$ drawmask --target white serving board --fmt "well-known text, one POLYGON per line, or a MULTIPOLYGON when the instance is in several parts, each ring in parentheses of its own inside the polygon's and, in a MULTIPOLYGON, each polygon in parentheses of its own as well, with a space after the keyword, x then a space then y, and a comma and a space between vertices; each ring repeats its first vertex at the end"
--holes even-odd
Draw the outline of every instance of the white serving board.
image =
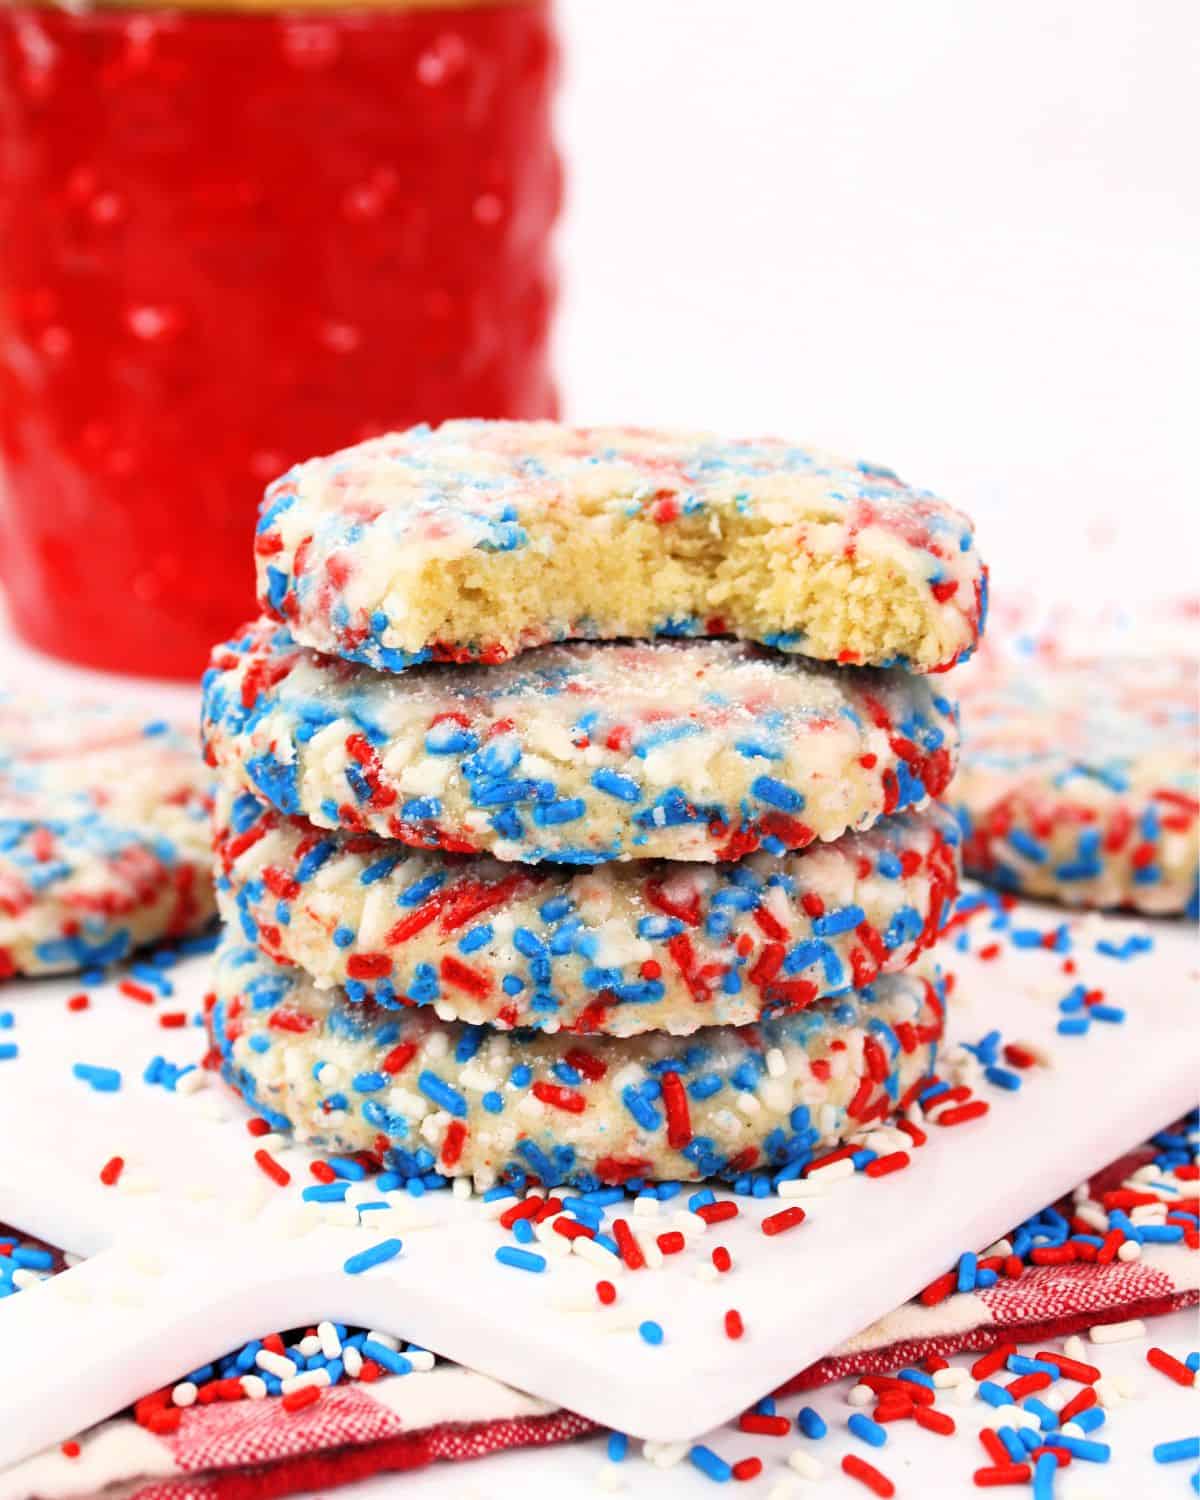
MULTIPOLYGON (((444 1355, 638 1437, 678 1441, 717 1425, 912 1295, 965 1251, 985 1245, 1196 1103, 1200 1065, 1195 934, 1188 926, 1154 923, 1155 951, 1128 963, 1095 954, 1094 940, 1147 930, 1145 923, 1091 916, 1078 923, 1078 975, 1064 976, 1058 954, 1005 947, 1002 960, 987 963, 946 948, 958 984, 950 1018, 953 1037, 974 1041, 991 1029, 1051 1047, 1055 1067, 1030 1073, 1016 1096, 985 1088, 993 1109, 983 1120, 937 1130, 906 1171, 884 1179, 841 1183, 805 1205, 809 1221, 787 1236, 765 1238, 757 1222, 781 1204, 740 1199, 741 1218, 719 1226, 660 1270, 622 1276, 615 1308, 593 1306, 594 1268, 573 1257, 535 1276, 496 1264, 493 1249, 512 1240, 472 1204, 438 1192, 413 1203, 402 1256, 357 1278, 343 1273, 343 1260, 381 1235, 326 1226, 296 1236, 310 1153, 295 1147, 282 1155, 293 1185, 275 1188, 254 1164, 245 1108, 217 1081, 187 1097, 143 1084, 142 1068, 156 1052, 177 1064, 198 1059, 205 1047, 202 1029, 162 1030, 157 1009, 198 1009, 207 983, 207 959, 191 959, 172 971, 178 994, 151 1010, 122 996, 113 983, 92 989, 92 1009, 73 1015, 63 1004, 78 982, 9 983, 0 990, 0 1008, 13 1011, 20 1059, 0 1065, 0 1219, 92 1259, 0 1304, 0 1464, 12 1462, 93 1422, 249 1338, 326 1318, 395 1331, 444 1355), (1095 1023, 1086 1038, 1056 1038, 1057 1001, 1080 978, 1130 1013, 1125 1026, 1095 1023), (123 1090, 99 1095, 71 1075, 74 1061, 120 1067, 123 1090), (706 1284, 692 1273, 716 1242, 732 1251, 737 1272, 706 1284), (121 1187, 101 1187, 98 1169, 116 1153, 128 1159, 121 1187), (665 1343, 651 1348, 635 1332, 643 1317, 663 1324, 665 1343), (739 1309, 747 1334, 736 1343, 723 1336, 723 1314, 739 1309)), ((1064 918, 1050 907, 1019 906, 1015 924, 1048 929, 1064 918)), ((988 942, 987 915, 970 924, 975 947, 988 942)))

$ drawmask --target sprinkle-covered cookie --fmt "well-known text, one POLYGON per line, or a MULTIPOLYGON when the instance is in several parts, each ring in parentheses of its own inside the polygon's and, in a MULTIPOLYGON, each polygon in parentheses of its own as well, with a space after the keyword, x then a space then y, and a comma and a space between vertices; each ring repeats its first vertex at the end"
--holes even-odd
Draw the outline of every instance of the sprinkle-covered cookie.
POLYGON ((117 961, 139 946, 166 937, 177 937, 203 926, 214 910, 209 843, 209 777, 193 739, 170 726, 102 705, 66 705, 0 694, 0 978, 67 971, 117 961))
POLYGON ((627 428, 571 428, 552 423, 458 421, 386 435, 295 467, 267 489, 255 545, 260 605, 308 646, 395 672, 427 660, 497 662, 537 645, 569 638, 607 639, 730 634, 822 660, 933 671, 948 668, 971 651, 982 627, 986 579, 968 518, 934 497, 906 486, 889 469, 837 458, 776 438, 726 441, 712 435, 627 428))
POLYGON ((428 1007, 442 1020, 625 1036, 648 1030, 686 1034, 704 1026, 742 1024, 797 1009, 908 966, 933 943, 958 890, 957 823, 941 806, 883 821, 872 830, 789 856, 752 855, 739 864, 706 865, 653 862, 586 868, 504 865, 494 860, 421 853, 368 835, 330 835, 299 819, 288 819, 249 795, 220 790, 215 818, 219 898, 227 921, 269 956, 302 968, 321 986, 344 985, 352 1001, 372 1000, 384 1008, 428 1007))
POLYGON ((456 852, 488 852, 503 860, 589 864, 621 859, 734 860, 760 847, 773 854, 836 837, 943 793, 955 765, 958 737, 955 706, 925 679, 895 670, 829 668, 738 641, 547 645, 497 667, 423 666, 395 676, 298 648, 284 628, 260 620, 237 640, 215 651, 204 689, 204 735, 210 757, 284 812, 302 814, 320 826, 372 832, 418 846, 456 852))
POLYGON ((885 1117, 931 1070, 943 1023, 941 987, 917 971, 882 978, 868 990, 757 1026, 708 1028, 684 1040, 657 1033, 626 1039, 507 1034, 459 1023, 443 1024, 427 1011, 389 1012, 370 1003, 352 1005, 336 990, 320 991, 298 972, 228 940, 218 956, 210 1031, 228 1079, 274 1126, 332 1150, 370 1152, 383 1168, 407 1177, 436 1172, 472 1176, 482 1189, 500 1180, 589 1187, 638 1179, 732 1178, 756 1168, 794 1177, 821 1150, 885 1117))
POLYGON ((1100 660, 1066 659, 1032 649, 1027 655, 995 652, 964 675, 964 758, 950 792, 965 832, 964 860, 970 872, 1003 888, 1077 905, 1133 908, 1149 913, 1189 912, 1199 916, 1200 810, 1200 676, 1193 662, 1182 657, 1115 656, 1100 660))

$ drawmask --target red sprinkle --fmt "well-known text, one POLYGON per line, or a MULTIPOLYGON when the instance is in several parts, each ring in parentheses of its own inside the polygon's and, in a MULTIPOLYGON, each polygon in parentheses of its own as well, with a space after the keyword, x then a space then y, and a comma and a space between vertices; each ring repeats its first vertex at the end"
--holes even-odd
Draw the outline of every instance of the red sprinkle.
POLYGON ((726 1336, 732 1340, 740 1340, 744 1333, 744 1326, 742 1318, 738 1311, 732 1309, 726 1312, 724 1319, 724 1325, 726 1336))
POLYGON ((280 1186, 287 1186, 291 1180, 290 1173, 262 1147, 254 1152, 254 1159, 264 1173, 280 1186))
POLYGON ((955 1433, 956 1427, 954 1420, 947 1413, 925 1406, 917 1405, 912 1412, 917 1425, 941 1435, 951 1435, 955 1433))
POLYGON ((1149 1365, 1181 1386, 1190 1387, 1195 1384, 1195 1374, 1188 1366, 1159 1347, 1155 1346, 1147 1350, 1146 1359, 1149 1365))
POLYGON ((1029 1464, 1006 1464, 981 1468, 975 1471, 973 1477, 975 1485, 979 1487, 995 1487, 1026 1483, 1032 1479, 1032 1470, 1029 1464))
POLYGON ((1016 1344, 1006 1341, 982 1356, 972 1364, 970 1371, 972 1378, 977 1381, 984 1381, 1004 1366, 1011 1355, 1017 1352, 1016 1344))
POLYGON ((919 1301, 926 1306, 933 1306, 945 1300, 957 1289, 957 1271, 951 1271, 944 1274, 928 1285, 919 1294, 919 1301))
POLYGON ((774 1236, 792 1229, 802 1223, 806 1216, 804 1210, 798 1206, 793 1206, 768 1216, 762 1221, 761 1228, 763 1235, 774 1236))
POLYGON ((718 1271, 724 1273, 731 1270, 733 1264, 731 1254, 725 1246, 717 1246, 712 1250, 711 1257, 712 1263, 718 1271))
POLYGON ((615 1286, 607 1280, 601 1280, 596 1283, 595 1289, 597 1297, 600 1303, 607 1306, 614 1303, 617 1295, 615 1286))
POLYGON ((257 1137, 270 1133, 271 1127, 268 1121, 261 1117, 251 1117, 246 1122, 246 1127, 248 1131, 252 1136, 257 1137))
POLYGON ((791 1432, 791 1425, 787 1418, 774 1415, 768 1415, 751 1411, 742 1414, 737 1423, 740 1431, 759 1435, 785 1437, 791 1432))
POLYGON ((763 1470, 762 1460, 755 1456, 750 1456, 734 1464, 731 1471, 735 1479, 739 1481, 747 1481, 756 1478, 763 1470))
POLYGON ((729 1199, 699 1207, 695 1212, 709 1224, 723 1222, 738 1216, 739 1211, 736 1204, 729 1199))
POLYGON ((881 1177, 903 1169, 910 1165, 911 1158, 906 1151, 896 1151, 876 1158, 865 1166, 865 1175, 874 1178, 881 1177))
POLYGON ((1081 1412, 1097 1404, 1098 1399, 1094 1390, 1089 1385, 1075 1395, 1069 1402, 1064 1405, 1059 1414, 1060 1425, 1071 1420, 1081 1412))
POLYGON ((76 1458, 80 1455, 81 1449, 80 1444, 72 1439, 61 1444, 61 1451, 67 1458, 76 1458))
POLYGON ((138 984, 131 980, 123 979, 118 984, 117 989, 125 996, 142 1004, 149 1005, 155 1004, 157 998, 154 992, 148 988, 138 984))
POLYGON ((1071 1359, 1060 1353, 1048 1351, 1038 1351, 1033 1357, 1039 1361, 1053 1363, 1066 1378, 1084 1384, 1090 1385, 1100 1378, 1102 1372, 1095 1366, 1071 1359))
POLYGON ((990 1106, 986 1100, 975 1100, 940 1111, 935 1119, 938 1126, 953 1126, 979 1117, 989 1112, 990 1106))
POLYGON ((1044 1389, 1054 1383, 1054 1377, 1045 1372, 1036 1371, 1012 1380, 1006 1388, 1013 1403, 1017 1404, 1027 1396, 1044 1389))
POLYGON ((895 1487, 892 1481, 873 1466, 854 1454, 847 1454, 842 1458, 841 1467, 844 1473, 853 1478, 884 1500, 888 1500, 895 1495, 895 1487))
POLYGON ((613 1236, 617 1242, 621 1257, 627 1267, 631 1270, 645 1268, 645 1258, 627 1222, 623 1219, 615 1219, 613 1225, 613 1236))
POLYGON ((685 1247, 685 1240, 683 1234, 679 1231, 667 1231, 657 1236, 656 1242, 661 1252, 665 1255, 677 1254, 683 1251, 685 1247))
POLYGON ((90 1004, 90 998, 88 994, 83 992, 79 992, 69 997, 66 1002, 66 1006, 69 1011, 78 1012, 87 1009, 90 1004))
POLYGON ((320 1399, 321 1389, 314 1385, 308 1385, 292 1391, 282 1397, 282 1406, 286 1411, 293 1412, 313 1404, 320 1399))
POLYGON ((916 1147, 923 1146, 927 1141, 928 1137, 925 1131, 911 1121, 902 1118, 897 1121, 897 1127, 910 1137, 916 1147))
POLYGON ((994 1464, 1002 1467, 1010 1464, 1010 1455, 995 1430, 986 1427, 980 1430, 979 1439, 994 1464))
POLYGON ((120 1156, 114 1156, 102 1167, 99 1173, 99 1180, 106 1186, 115 1186, 125 1166, 124 1158, 120 1156))

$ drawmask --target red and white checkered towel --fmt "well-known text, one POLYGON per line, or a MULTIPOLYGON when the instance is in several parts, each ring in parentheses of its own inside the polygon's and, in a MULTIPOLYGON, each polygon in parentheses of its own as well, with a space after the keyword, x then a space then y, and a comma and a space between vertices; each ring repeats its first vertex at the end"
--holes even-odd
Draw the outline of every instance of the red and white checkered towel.
MULTIPOLYGON (((300 1492, 326 1490, 369 1475, 479 1458, 505 1449, 562 1443, 595 1430, 595 1424, 468 1370, 444 1364, 427 1373, 336 1387, 311 1406, 288 1414, 277 1400, 194 1406, 184 1411, 177 1433, 159 1437, 125 1416, 103 1424, 78 1438, 78 1453, 52 1449, 0 1474, 0 1500, 64 1500, 120 1484, 122 1500, 258 1500, 300 1492)), ((1147 1244, 1137 1262, 1040 1266, 981 1291, 952 1296, 930 1308, 915 1300, 898 1309, 786 1383, 785 1391, 808 1389, 858 1372, 885 1374, 934 1354, 985 1350, 1005 1341, 1042 1343, 1095 1324, 1165 1313, 1200 1303, 1200 1255, 1178 1245, 1147 1244)), ((1148 1149, 1124 1158, 1092 1181, 1094 1189, 1117 1183, 1154 1154, 1148 1149)))

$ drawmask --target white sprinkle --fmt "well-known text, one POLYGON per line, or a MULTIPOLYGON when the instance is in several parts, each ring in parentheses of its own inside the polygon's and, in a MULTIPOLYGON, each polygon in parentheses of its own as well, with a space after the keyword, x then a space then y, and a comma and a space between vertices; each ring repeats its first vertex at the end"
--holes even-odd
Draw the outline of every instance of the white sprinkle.
POLYGON ((1119 1247, 1117 1251, 1117 1258, 1124 1263, 1128 1263, 1140 1258, 1142 1254, 1142 1246, 1138 1241, 1126 1240, 1119 1247))
POLYGON ((515 1194, 507 1194, 504 1196, 485 1201, 481 1204, 480 1211, 482 1217, 488 1220, 493 1220, 497 1219, 518 1201, 515 1194))
POLYGON ((810 1178, 819 1171, 822 1180, 825 1184, 853 1176, 855 1172, 855 1167, 849 1157, 837 1159, 826 1165, 817 1164, 809 1168, 810 1178))
POLYGON ((625 1484, 625 1477, 621 1471, 621 1467, 617 1464, 605 1462, 597 1472, 596 1481, 598 1487, 606 1491, 613 1492, 623 1488, 625 1484))
POLYGON ((1141 1392, 1140 1384, 1130 1375, 1122 1374, 1114 1377, 1114 1383, 1121 1397, 1126 1400, 1134 1400, 1139 1399, 1141 1392))
POLYGON ((768 1493, 767 1500, 792 1500, 796 1492, 795 1484, 790 1480, 785 1478, 778 1481, 768 1493))
POLYGON ((1091 1344, 1100 1345, 1119 1342, 1142 1337, 1146 1334, 1146 1325, 1140 1318, 1116 1323, 1092 1326, 1087 1333, 1091 1344))
POLYGON ((778 1078, 784 1076, 786 1072, 786 1061, 782 1050, 776 1047, 767 1049, 764 1059, 768 1075, 773 1078, 778 1078))
POLYGON ((1082 1203, 1075 1206, 1074 1215, 1091 1227, 1103 1233, 1107 1233, 1109 1225, 1108 1216, 1099 1205, 1088 1203, 1082 1203))
POLYGON ((412 1365, 414 1372, 427 1372, 433 1370, 436 1364, 436 1357, 432 1352, 415 1347, 411 1347, 405 1350, 405 1357, 412 1365))
POLYGON ((465 1201, 473 1198, 473 1191, 470 1179, 465 1176, 454 1177, 451 1190, 454 1198, 460 1201, 465 1201))
POLYGON ((690 1444, 684 1443, 658 1445, 650 1461, 658 1468, 665 1470, 676 1466, 685 1458, 690 1448, 690 1444))
POLYGON ((828 1191, 824 1171, 821 1178, 816 1177, 789 1179, 778 1184, 776 1191, 778 1197, 785 1199, 803 1199, 823 1196, 828 1191))
MULTIPOLYGON (((1015 1404, 991 1409, 988 1415, 988 1426, 999 1426, 1003 1425, 1015 1427, 1028 1424, 1030 1419, 1029 1414, 1015 1404)), ((963 1387, 955 1389, 954 1397, 956 1402, 963 1387)))
POLYGON ((1062 1435, 1074 1438, 1085 1438, 1085 1431, 1075 1423, 1069 1421, 1061 1426, 1060 1430, 1062 1435))
POLYGON ((952 1389, 961 1383, 967 1373, 962 1367, 950 1366, 936 1371, 931 1375, 936 1389, 952 1389))
POLYGON ((655 1217, 659 1215, 661 1210, 661 1205, 658 1198, 647 1194, 641 1194, 635 1198, 632 1211, 634 1215, 641 1217, 655 1217))
POLYGON ((951 1389, 951 1399, 955 1405, 965 1406, 971 1403, 975 1398, 979 1383, 965 1373, 963 1378, 951 1389))
POLYGON ((706 1283, 714 1283, 719 1279, 720 1274, 710 1260, 702 1259, 696 1261, 691 1269, 691 1275, 698 1281, 706 1283))
POLYGON ((709 1227, 707 1223, 701 1216, 688 1210, 684 1209, 676 1211, 672 1217, 673 1226, 684 1234, 686 1238, 705 1235, 709 1227))
POLYGON ((656 1270, 663 1266, 664 1258, 653 1231, 644 1226, 638 1226, 636 1220, 630 1227, 636 1241, 643 1254, 648 1269, 656 1270))
POLYGON ((574 1254, 605 1272, 608 1276, 617 1276, 623 1274, 625 1270, 624 1262, 605 1247, 585 1236, 579 1236, 569 1242, 574 1254))
POLYGON ((333 1360, 342 1354, 342 1346, 341 1341, 333 1324, 328 1321, 322 1321, 317 1326, 317 1336, 320 1342, 321 1353, 327 1359, 333 1360))
POLYGON ((366 1335, 366 1340, 380 1345, 394 1352, 400 1349, 400 1339, 393 1335, 376 1330, 369 1330, 366 1335))
POLYGON ((295 1362, 283 1355, 278 1354, 266 1349, 260 1349, 255 1356, 255 1363, 257 1367, 264 1370, 282 1380, 291 1378, 295 1376, 298 1368, 295 1362))
POLYGON ((874 1403, 876 1399, 876 1393, 869 1387, 862 1384, 857 1384, 849 1390, 846 1399, 849 1404, 856 1407, 865 1407, 874 1403))
POLYGON ((1124 1399, 1117 1388, 1114 1381, 1103 1376, 1095 1382, 1092 1387, 1096 1394, 1098 1402, 1107 1409, 1113 1409, 1123 1404, 1124 1399))
POLYGON ((293 1378, 281 1381, 281 1392, 285 1395, 310 1386, 325 1387, 331 1385, 331 1378, 328 1370, 324 1367, 305 1371, 293 1378))
POLYGON ((803 1448, 795 1448, 788 1457, 787 1461, 789 1466, 798 1474, 807 1479, 818 1480, 823 1479, 825 1471, 823 1466, 819 1461, 803 1448))
POLYGON ((361 1372, 363 1364, 363 1358, 357 1347, 348 1344, 343 1350, 342 1358, 345 1373, 349 1379, 357 1379, 361 1372))
POLYGON ((295 1348, 306 1360, 321 1352, 321 1341, 314 1333, 300 1338, 295 1348))
POLYGON ((1087 1348, 1081 1336, 1074 1334, 1065 1339, 1064 1352, 1068 1358, 1081 1362, 1087 1362, 1087 1348))
POLYGON ((240 1385, 248 1400, 261 1400, 267 1396, 268 1390, 266 1383, 261 1377, 251 1374, 245 1374, 240 1379, 240 1385))
POLYGON ((198 1388, 196 1384, 190 1381, 182 1381, 172 1389, 172 1401, 175 1406, 185 1408, 194 1404, 198 1394, 198 1388))

